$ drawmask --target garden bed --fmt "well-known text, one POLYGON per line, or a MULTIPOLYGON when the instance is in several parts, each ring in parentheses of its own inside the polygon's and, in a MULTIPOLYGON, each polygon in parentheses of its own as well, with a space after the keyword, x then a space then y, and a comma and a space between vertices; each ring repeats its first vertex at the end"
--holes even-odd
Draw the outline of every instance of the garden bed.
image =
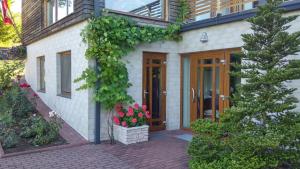
POLYGON ((16 154, 20 153, 37 151, 47 149, 53 147, 67 144, 67 142, 64 138, 60 136, 59 132, 61 128, 63 122, 58 115, 54 112, 49 112, 49 119, 46 121, 39 113, 36 109, 36 101, 38 97, 35 93, 33 97, 28 97, 28 90, 30 87, 28 84, 25 83, 21 84, 14 84, 10 87, 3 91, 0 97, 0 145, 3 152, 1 152, 1 156, 5 156, 11 154, 16 154))
POLYGON ((56 141, 55 141, 51 143, 46 145, 36 146, 33 145, 29 143, 27 139, 21 139, 19 143, 15 147, 4 150, 4 152, 6 155, 8 154, 22 152, 35 150, 47 148, 55 146, 65 145, 68 143, 60 136, 59 136, 56 141))

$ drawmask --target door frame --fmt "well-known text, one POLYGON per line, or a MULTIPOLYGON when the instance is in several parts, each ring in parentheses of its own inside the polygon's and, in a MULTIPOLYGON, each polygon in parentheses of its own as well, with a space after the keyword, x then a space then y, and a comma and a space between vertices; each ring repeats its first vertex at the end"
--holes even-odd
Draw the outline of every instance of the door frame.
MULTIPOLYGON (((188 128, 184 128, 183 125, 183 78, 184 80, 183 73, 183 61, 185 56, 186 58, 188 54, 189 56, 187 57, 193 57, 190 55, 200 55, 206 53, 213 52, 211 53, 218 52, 224 52, 226 62, 230 63, 229 64, 225 64, 225 68, 223 69, 228 73, 225 73, 224 77, 225 79, 223 80, 227 82, 224 83, 224 88, 228 89, 229 90, 225 90, 224 95, 229 96, 230 96, 230 77, 229 73, 230 71, 230 67, 231 59, 230 61, 231 55, 232 53, 236 53, 241 52, 241 48, 239 47, 235 48, 229 48, 214 50, 201 51, 197 52, 185 53, 181 53, 180 64, 180 127, 181 129, 190 131, 192 129, 188 128)), ((223 107, 229 107, 230 105, 229 101, 228 103, 224 103, 223 107)), ((193 64, 189 65, 192 66, 192 65, 193 64)))
MULTIPOLYGON (((153 119, 152 118, 148 120, 150 131, 156 131, 165 130, 166 128, 165 122, 166 120, 166 92, 164 91, 167 91, 166 86, 166 78, 167 74, 166 69, 166 63, 167 55, 166 53, 154 52, 143 52, 143 58, 142 65, 143 63, 142 70, 143 73, 142 78, 142 99, 143 105, 146 101, 145 100, 145 96, 146 80, 146 76, 147 76, 146 72, 146 68, 149 67, 155 67, 161 66, 162 70, 162 92, 164 92, 160 94, 162 95, 161 102, 161 108, 160 117, 158 121, 162 121, 162 124, 159 126, 152 126, 153 119), (147 64, 146 62, 148 58, 153 59, 161 59, 163 62, 160 64, 152 64, 154 63, 147 64)), ((152 105, 152 94, 150 95, 149 104, 152 105)), ((148 107, 148 109, 152 115, 152 107, 148 107)), ((150 90, 151 92, 152 90, 152 85, 150 85, 150 90)), ((152 78, 150 78, 150 84, 152 83, 152 78)), ((151 76, 152 72, 151 74, 148 76, 151 76)), ((150 93, 149 91, 146 92, 150 93)))

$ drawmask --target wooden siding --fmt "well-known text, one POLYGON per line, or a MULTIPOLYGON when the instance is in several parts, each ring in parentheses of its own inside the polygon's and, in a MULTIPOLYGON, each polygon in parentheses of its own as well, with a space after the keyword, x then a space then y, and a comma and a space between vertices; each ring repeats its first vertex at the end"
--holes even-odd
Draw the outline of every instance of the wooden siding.
MULTIPOLYGON (((33 42, 41 39, 53 33, 61 30, 67 27, 82 21, 90 17, 94 10, 94 0, 74 0, 74 12, 62 19, 49 26, 46 26, 45 9, 45 0, 22 0, 22 24, 23 28, 22 35, 22 40, 25 45, 29 44, 33 42)), ((97 8, 103 8, 104 3, 102 2, 105 0, 95 0, 97 8)))
MULTIPOLYGON (((22 0, 22 27, 23 25, 22 38, 23 44, 27 45, 34 42, 46 37, 50 35, 63 29, 87 19, 94 13, 99 16, 101 12, 105 5, 105 0, 74 0, 74 12, 62 19, 49 26, 46 25, 46 21, 45 10, 46 7, 45 2, 47 0, 22 0)), ((167 16, 164 17, 166 20, 135 15, 118 11, 110 11, 112 13, 129 17, 135 20, 142 25, 146 24, 162 26, 166 26, 170 22, 174 22, 177 17, 179 4, 179 0, 166 0, 167 3, 165 11, 167 16)))

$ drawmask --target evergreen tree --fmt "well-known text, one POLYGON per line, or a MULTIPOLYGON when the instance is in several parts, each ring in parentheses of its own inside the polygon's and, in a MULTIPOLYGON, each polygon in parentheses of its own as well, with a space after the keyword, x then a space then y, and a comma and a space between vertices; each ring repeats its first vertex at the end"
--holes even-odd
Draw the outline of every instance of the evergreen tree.
POLYGON ((300 79, 300 68, 299 55, 293 61, 293 55, 300 51, 300 32, 288 33, 289 23, 295 20, 298 16, 293 16, 283 17, 284 11, 278 7, 282 0, 268 0, 267 4, 259 7, 256 16, 247 20, 251 23, 253 33, 241 35, 244 41, 243 52, 238 55, 243 61, 234 65, 241 71, 237 72, 232 72, 232 75, 246 80, 239 87, 237 91, 232 98, 233 106, 225 112, 220 124, 215 124, 206 120, 200 120, 193 125, 194 128, 199 135, 194 138, 189 148, 189 153, 192 157, 191 163, 191 168, 224 168, 237 169, 241 168, 252 169, 285 168, 300 168, 300 113, 295 111, 297 100, 293 95, 295 88, 288 87, 288 83, 293 80, 300 79))

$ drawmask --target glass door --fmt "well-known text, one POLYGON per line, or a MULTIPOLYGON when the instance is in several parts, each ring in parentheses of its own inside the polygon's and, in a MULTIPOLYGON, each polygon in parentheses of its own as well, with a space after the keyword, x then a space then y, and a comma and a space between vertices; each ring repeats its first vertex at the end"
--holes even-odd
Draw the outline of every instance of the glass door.
POLYGON ((165 129, 166 111, 166 59, 166 55, 161 53, 155 53, 145 52, 143 60, 143 104, 147 105, 148 109, 152 115, 152 118, 148 121, 151 131, 163 130, 165 129))
POLYGON ((228 73, 226 61, 225 52, 223 51, 221 52, 207 52, 195 54, 191 54, 191 65, 190 76, 191 80, 190 87, 190 118, 191 122, 192 122, 199 118, 204 119, 210 119, 213 121, 219 121, 221 113, 223 113, 224 109, 229 106, 229 102, 228 98, 229 94, 229 82, 228 73))

